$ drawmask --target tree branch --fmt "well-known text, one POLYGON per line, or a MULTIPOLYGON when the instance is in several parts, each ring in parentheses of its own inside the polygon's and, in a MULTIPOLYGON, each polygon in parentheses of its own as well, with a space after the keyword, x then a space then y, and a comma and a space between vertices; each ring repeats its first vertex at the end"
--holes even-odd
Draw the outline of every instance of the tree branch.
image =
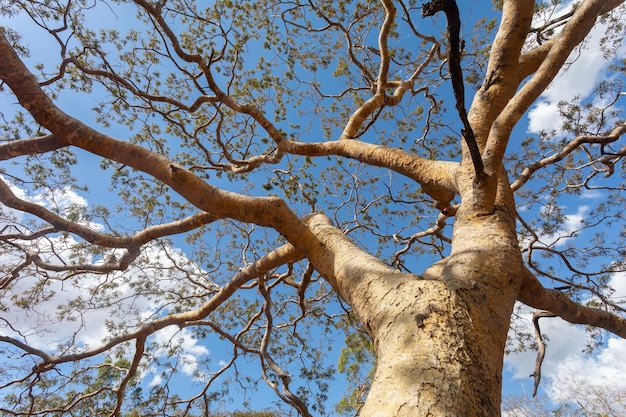
POLYGON ((127 386, 130 381, 136 374, 145 350, 146 337, 137 337, 135 345, 135 352, 131 363, 124 377, 120 383, 118 388, 114 390, 116 397, 116 404, 114 410, 110 413, 109 417, 118 416, 120 415, 121 410, 124 398, 125 391, 127 386))
POLYGON ((291 377, 273 358, 268 349, 273 329, 272 301, 269 290, 265 285, 264 281, 260 276, 258 288, 260 293, 264 300, 262 309, 266 318, 266 327, 260 345, 260 355, 263 365, 263 378, 279 397, 289 404, 296 408, 303 417, 312 417, 305 402, 293 393, 289 387, 291 381, 291 377), (272 381, 267 372, 269 368, 280 380, 282 384, 282 392, 278 387, 276 382, 272 381))
POLYGON ((513 128, 522 116, 551 83, 562 68, 573 49, 579 45, 590 32, 599 16, 608 12, 621 4, 625 0, 590 0, 582 3, 560 33, 555 38, 555 42, 538 69, 532 77, 508 102, 505 107, 492 124, 487 143, 483 152, 485 167, 487 173, 495 171, 502 160, 513 128))
POLYGON ((477 138, 479 149, 483 150, 489 134, 493 120, 497 117, 509 100, 515 93, 520 83, 524 77, 520 77, 518 65, 519 56, 525 41, 532 19, 535 1, 531 0, 504 0, 501 22, 491 48, 486 75, 482 86, 475 96, 470 111, 469 118, 477 138))
POLYGON ((538 312, 533 314, 533 318, 532 319, 534 327, 535 333, 535 339, 538 345, 538 349, 534 372, 530 376, 534 376, 534 383, 532 396, 535 397, 537 393, 537 390, 541 380, 541 369, 545 354, 546 345, 543 339, 540 328, 539 323, 539 319, 543 317, 556 317, 555 315, 549 312, 538 312))
MULTIPOLYGON (((160 155, 138 145, 120 140, 101 133, 70 116, 57 107, 41 88, 34 76, 24 64, 11 46, 3 32, 0 28, 0 54, 3 58, 0 62, 0 77, 13 92, 22 106, 32 115, 35 120, 56 136, 62 138, 70 144, 97 155, 113 160, 149 174, 158 180, 166 184, 198 208, 219 218, 226 217, 245 222, 273 228, 289 241, 300 246, 306 252, 324 250, 298 216, 279 197, 252 197, 223 190, 208 183, 187 169, 160 155)), ((315 265, 318 270, 324 269, 324 265, 315 265)))
POLYGON ((301 254, 292 244, 286 244, 274 250, 242 269, 225 285, 214 295, 198 309, 181 313, 171 314, 144 324, 132 332, 112 337, 100 346, 75 353, 58 356, 53 356, 46 353, 14 338, 0 335, 0 341, 8 343, 30 354, 40 357, 43 361, 36 368, 46 370, 51 369, 52 365, 76 361, 95 356, 125 342, 136 339, 138 344, 138 348, 141 348, 141 341, 151 334, 168 326, 175 325, 183 327, 189 323, 203 319, 230 298, 234 292, 247 282, 264 274, 284 264, 295 262, 303 258, 301 254))
POLYGON ((352 114, 339 139, 352 139, 356 138, 365 120, 385 106, 394 106, 399 104, 407 91, 412 91, 415 95, 414 84, 416 79, 439 52, 439 45, 434 38, 426 37, 413 29, 414 34, 424 40, 433 44, 428 54, 408 78, 401 80, 388 80, 391 58, 388 42, 389 35, 395 23, 395 19, 397 14, 395 6, 391 0, 381 0, 385 13, 385 17, 379 33, 378 42, 380 61, 377 79, 371 87, 375 94, 367 100, 352 114), (394 89, 393 95, 387 95, 387 89, 394 89))
POLYGON ((327 156, 331 155, 342 156, 375 166, 387 168, 405 176, 419 183, 422 187, 423 191, 435 200, 440 209, 449 206, 450 202, 458 192, 454 179, 455 172, 459 165, 457 162, 439 161, 422 158, 399 149, 376 145, 356 140, 349 141, 340 141, 311 143, 287 141, 284 145, 287 153, 310 156, 327 156))
POLYGON ((354 139, 366 118, 373 114, 376 110, 382 107, 385 103, 386 96, 385 91, 386 88, 390 57, 387 43, 389 34, 393 26, 396 14, 396 10, 391 0, 381 0, 385 13, 385 18, 381 27, 378 39, 380 59, 380 63, 378 77, 376 84, 375 94, 364 103, 352 114, 339 139, 354 139))
POLYGON ((530 271, 526 268, 518 298, 518 300, 527 305, 536 309, 548 311, 571 323, 589 325, 601 328, 611 332, 620 337, 626 338, 626 319, 620 316, 607 311, 584 306, 573 301, 567 297, 567 295, 557 290, 550 289, 546 289, 530 271))
MULTIPOLYGON (((186 52, 181 45, 173 29, 168 25, 163 16, 159 7, 156 7, 146 0, 134 0, 134 2, 144 9, 155 21, 157 26, 164 32, 165 36, 171 44, 177 56, 184 61, 195 64, 199 67, 207 81, 210 89, 215 94, 215 98, 233 110, 250 116, 265 129, 275 143, 280 144, 285 138, 282 132, 267 118, 263 112, 254 106, 249 104, 240 104, 220 88, 213 76, 210 66, 211 62, 207 63, 204 57, 197 54, 191 54, 186 52)), ((203 100, 209 102, 215 101, 212 97, 204 97, 203 100)))
MULTIPOLYGON (((436 236, 443 240, 450 242, 448 238, 443 236, 442 232, 446 224, 446 219, 455 214, 457 209, 456 207, 448 207, 442 208, 442 212, 438 214, 435 224, 427 229, 414 234, 407 239, 405 239, 406 245, 392 256, 392 264, 396 266, 403 267, 400 257, 409 250, 414 242, 427 236, 436 236)), ((394 240, 398 236, 394 234, 394 240)))
MULTIPOLYGON (((559 151, 552 155, 537 161, 526 167, 515 181, 511 185, 511 190, 516 191, 524 185, 537 170, 553 164, 562 160, 585 143, 590 144, 607 144, 617 141, 622 135, 626 134, 626 122, 615 128, 606 136, 581 136, 577 137, 571 141, 559 151)), ((609 163, 610 155, 605 155, 597 160, 602 163, 609 163)))
MULTIPOLYGON (((186 232, 219 219, 219 217, 205 212, 201 212, 180 220, 164 224, 149 227, 130 236, 119 237, 100 233, 88 227, 66 219, 39 205, 18 198, 4 181, 0 181, 0 201, 8 207, 31 214, 49 223, 55 228, 49 231, 65 231, 73 233, 86 241, 95 245, 112 248, 123 248, 138 247, 154 239, 175 234, 186 232)), ((20 234, 0 235, 0 239, 23 239, 27 237, 20 234)))
POLYGON ((27 155, 41 154, 49 152, 69 146, 69 142, 52 134, 46 134, 48 135, 38 137, 21 139, 0 144, 0 160, 6 160, 17 157, 27 155))
POLYGON ((380 63, 377 81, 377 94, 382 93, 384 94, 385 85, 388 81, 388 77, 390 61, 390 55, 388 45, 388 38, 395 21, 396 13, 396 8, 391 0, 381 0, 381 2, 385 11, 385 19, 379 33, 378 42, 380 54, 380 63))
POLYGON ((532 74, 538 69, 553 46, 555 41, 553 38, 532 49, 523 53, 519 58, 518 69, 518 74, 517 79, 520 83, 523 79, 532 74))
POLYGON ((458 7, 455 0, 434 0, 423 5, 422 17, 432 16, 440 11, 445 13, 447 20, 447 28, 449 44, 448 51, 448 61, 450 74, 454 93, 456 101, 456 108, 464 127, 462 131, 462 135, 468 148, 474 166, 476 182, 480 182, 484 176, 484 170, 483 163, 479 148, 471 125, 468 119, 467 112, 465 106, 465 96, 463 76, 461 65, 461 56, 460 29, 461 27, 458 7))

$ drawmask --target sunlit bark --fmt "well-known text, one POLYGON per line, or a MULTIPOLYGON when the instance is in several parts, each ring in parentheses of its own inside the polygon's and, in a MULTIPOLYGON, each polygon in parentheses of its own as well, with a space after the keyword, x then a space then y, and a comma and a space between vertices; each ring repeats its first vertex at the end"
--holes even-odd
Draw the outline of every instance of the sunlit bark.
MULTIPOLYGON (((523 258, 518 235, 515 195, 536 172, 563 160, 586 145, 602 145, 601 155, 589 164, 602 164, 611 172, 625 154, 623 145, 615 152, 605 153, 604 147, 618 142, 626 133, 625 125, 613 126, 607 134, 577 136, 562 146, 558 152, 526 162, 526 166, 512 183, 508 178, 505 156, 512 143, 511 133, 519 120, 556 77, 570 55, 591 31, 599 17, 622 4, 619 0, 583 0, 554 37, 534 47, 528 47, 535 1, 503 1, 501 22, 489 54, 485 78, 467 115, 484 163, 485 178, 478 178, 467 145, 460 137, 457 143, 460 155, 455 162, 419 156, 415 152, 365 141, 359 136, 372 127, 382 111, 400 105, 409 93, 430 96, 428 86, 415 89, 420 77, 440 58, 438 41, 418 33, 405 4, 381 0, 376 48, 365 48, 377 65, 360 62, 350 29, 313 4, 308 5, 320 21, 346 35, 349 60, 368 84, 358 87, 371 95, 354 105, 337 137, 327 141, 303 141, 286 133, 254 102, 236 94, 236 78, 224 81, 211 65, 224 57, 214 50, 204 55, 192 50, 169 24, 161 4, 141 0, 134 1, 149 17, 173 58, 191 66, 184 70, 199 92, 189 103, 140 89, 111 69, 92 68, 79 57, 63 56, 58 75, 46 81, 38 80, 0 28, 0 80, 46 134, 0 143, 0 161, 74 147, 145 174, 169 188, 193 207, 194 213, 145 227, 129 235, 100 233, 84 223, 18 196, 7 181, 0 181, 0 202, 45 224, 40 230, 2 230, 1 240, 22 256, 0 282, 0 290, 6 288, 31 264, 38 275, 52 272, 107 274, 127 270, 140 256, 145 245, 171 235, 181 235, 226 220, 266 229, 283 240, 250 262, 243 256, 241 269, 229 265, 230 278, 218 288, 209 288, 201 304, 147 319, 101 341, 101 344, 54 354, 12 336, 0 335, 0 341, 37 360, 22 380, 9 381, 6 386, 34 380, 61 364, 84 360, 131 344, 130 365, 120 383, 110 390, 116 396, 110 416, 122 415, 125 389, 136 376, 148 349, 148 339, 170 325, 180 329, 203 325, 234 345, 230 367, 238 352, 257 355, 263 378, 282 400, 304 416, 315 414, 305 399, 299 398, 292 387, 292 377, 275 358, 276 353, 269 347, 277 326, 274 322, 272 290, 277 285, 291 286, 296 295, 287 302, 299 305, 303 316, 291 320, 295 334, 298 321, 308 313, 305 293, 315 270, 348 305, 372 339, 377 357, 377 369, 359 416, 499 416, 503 360, 509 323, 516 302, 548 311, 572 323, 601 328, 626 338, 626 320, 615 312, 580 305, 560 291, 545 288, 523 258), (112 83, 127 93, 155 106, 154 112, 173 124, 179 114, 189 114, 196 124, 189 135, 209 158, 213 155, 198 137, 205 125, 217 124, 215 136, 230 130, 220 124, 233 114, 245 119, 232 119, 242 129, 229 138, 232 142, 250 140, 236 151, 229 151, 230 142, 213 138, 222 152, 217 162, 207 161, 211 173, 248 174, 262 167, 270 171, 291 155, 349 159, 374 168, 384 168, 414 181, 440 211, 432 227, 415 233, 395 255, 405 255, 414 242, 429 235, 450 243, 448 254, 432 265, 419 265, 424 272, 419 276, 393 267, 357 245, 350 234, 331 220, 332 213, 303 215, 287 194, 262 196, 226 190, 197 166, 125 138, 114 138, 69 115, 43 87, 67 76, 70 65, 74 70, 112 83), (42 257, 23 242, 40 241, 62 232, 104 249, 124 249, 122 257, 101 263, 55 263, 42 257), (403 18, 419 38, 430 45, 402 80, 391 79, 392 67, 401 60, 392 53, 393 27, 403 18), (211 320, 241 290, 255 288, 261 300, 239 334, 211 320), (240 336, 254 326, 262 330, 258 345, 240 336), (293 279, 293 263, 308 261, 300 282, 293 279), (252 142, 261 136, 275 147, 267 153, 252 142), (450 240, 441 234, 447 220, 454 223, 450 240), (173 106, 171 111, 156 110, 156 103, 173 106), (255 322, 262 315, 265 324, 255 322)), ((51 411, 67 412, 91 394, 79 395, 51 411)), ((203 391, 187 403, 203 398, 221 370, 207 380, 203 391)), ((240 245, 250 245, 250 231, 240 245)), ((395 232, 383 237, 400 240, 395 232)), ((315 207, 314 198, 303 199, 315 207)))

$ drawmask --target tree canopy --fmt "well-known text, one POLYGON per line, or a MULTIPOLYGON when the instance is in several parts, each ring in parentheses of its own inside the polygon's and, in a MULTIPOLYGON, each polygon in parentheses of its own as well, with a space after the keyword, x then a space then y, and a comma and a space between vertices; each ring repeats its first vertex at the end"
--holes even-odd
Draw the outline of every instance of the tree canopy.
POLYGON ((309 1, 183 0, 0 0, 0 260, 0 415, 197 416, 253 409, 288 415, 463 415, 499 414, 504 353, 535 346, 531 334, 516 324, 516 305, 588 327, 590 351, 610 337, 626 337, 624 310, 626 188, 624 6, 620 0, 585 0, 573 3, 512 0, 458 4, 452 0, 309 1), (576 79, 570 99, 553 101, 548 94, 588 50, 591 40, 602 79, 576 79), (339 357, 338 367, 348 385, 344 398, 334 407, 337 366, 327 359, 339 357))

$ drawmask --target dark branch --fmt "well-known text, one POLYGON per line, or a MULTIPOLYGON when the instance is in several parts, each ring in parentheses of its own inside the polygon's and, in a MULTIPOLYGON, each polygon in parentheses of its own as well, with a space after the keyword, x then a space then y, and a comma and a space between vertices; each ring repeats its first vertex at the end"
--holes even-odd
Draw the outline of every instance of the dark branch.
POLYGON ((456 108, 464 127, 462 131, 462 135, 467 145, 474 165, 476 176, 476 180, 480 181, 484 175, 484 166, 474 133, 469 122, 465 105, 464 85, 461 64, 461 53, 462 51, 460 39, 460 23, 459 10, 455 0, 434 0, 424 4, 422 11, 422 17, 433 16, 441 10, 446 14, 449 45, 448 52, 448 62, 453 89, 456 101, 456 108))
POLYGON ((545 355, 545 349, 546 345, 541 334, 539 323, 539 319, 543 317, 558 317, 554 314, 549 312, 544 312, 533 313, 533 323, 535 331, 535 339, 538 345, 538 349, 535 367, 534 372, 530 376, 534 377, 533 397, 535 397, 541 380, 541 369, 542 365, 545 355))

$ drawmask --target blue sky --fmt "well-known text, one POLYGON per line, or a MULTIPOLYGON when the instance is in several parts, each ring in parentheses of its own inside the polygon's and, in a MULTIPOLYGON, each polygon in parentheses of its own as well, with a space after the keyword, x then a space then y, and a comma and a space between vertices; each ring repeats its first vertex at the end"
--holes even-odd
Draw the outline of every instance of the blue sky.
MULTIPOLYGON (((547 351, 543 366, 543 376, 542 387, 549 396, 555 400, 561 398, 563 393, 558 391, 553 383, 555 377, 573 375, 592 384, 602 385, 608 383, 617 388, 626 389, 626 344, 624 340, 613 336, 607 336, 602 347, 592 355, 583 354, 587 339, 587 334, 581 326, 573 326, 556 317, 555 319, 542 319, 541 326, 542 332, 549 337, 547 351)), ((603 26, 597 26, 592 32, 586 47, 572 63, 567 72, 558 77, 529 111, 527 117, 521 120, 516 129, 517 135, 536 135, 542 131, 558 128, 561 119, 558 110, 558 104, 563 101, 572 103, 578 100, 583 100, 592 94, 597 83, 606 79, 605 73, 608 63, 603 59, 599 41, 603 33, 603 26)), ((527 376, 533 372, 535 356, 534 351, 508 355, 505 359, 506 377, 504 392, 518 393, 522 392, 529 396, 532 391, 533 381, 527 376)), ((551 236, 541 236, 547 245, 572 232, 589 209, 589 204, 596 196, 590 190, 577 198, 571 197, 564 208, 567 215, 567 220, 564 228, 551 236)), ((613 276, 611 284, 615 291, 616 298, 626 298, 626 274, 620 273, 613 276)), ((559 12, 568 11, 571 2, 564 2, 559 12)), ((581 233, 570 242, 574 244, 576 239, 583 241, 588 237, 581 233)), ((532 329, 530 318, 531 313, 527 313, 527 328, 532 329)), ((626 55, 626 47, 622 44, 620 56, 626 55)), ((623 110, 626 100, 621 99, 619 106, 623 110)), ((564 245, 565 240, 558 243, 564 245)))
MULTIPOLYGON (((600 383, 607 380, 626 389, 626 362, 619 359, 626 357, 626 341, 608 336, 605 344, 592 356, 582 355, 586 338, 584 329, 570 325, 559 319, 545 319, 542 323, 542 331, 550 337, 543 369, 544 382, 542 386, 546 393, 557 399, 551 381, 552 377, 573 372, 600 383)), ((564 76, 559 77, 519 124, 513 134, 521 138, 554 127, 559 118, 557 106, 560 101, 571 101, 578 96, 585 97, 591 93, 595 84, 602 79, 606 64, 600 57, 601 51, 594 43, 598 41, 598 31, 564 76)), ((197 371, 195 361, 210 357, 216 366, 225 358, 230 344, 208 343, 194 338, 187 330, 168 328, 154 336, 164 342, 172 339, 179 340, 183 355, 189 361, 181 367, 181 380, 197 371)), ((504 394, 529 394, 532 390, 532 379, 528 377, 534 366, 534 351, 509 355, 505 360, 505 377, 504 394)), ((63 332, 69 334, 81 326, 80 343, 96 345, 106 331, 100 312, 93 311, 87 314, 84 322, 76 323, 76 328, 60 326, 40 339, 40 348, 63 336, 63 332)), ((79 204, 88 205, 111 203, 115 197, 109 190, 109 185, 98 181, 96 177, 90 184, 90 192, 83 195, 67 190, 59 205, 79 204)), ((84 96, 77 98, 71 95, 62 95, 59 100, 60 107, 72 115, 88 121, 91 116, 89 109, 96 104, 96 100, 84 96)), ((585 200, 594 197, 588 194, 569 201, 565 210, 569 220, 573 225, 585 212, 585 200)), ((476 0, 469 2, 459 2, 465 19, 471 21, 483 15, 485 3, 476 0)), ((85 162, 77 166, 76 175, 91 179, 98 170, 93 168, 99 161, 98 157, 87 156, 85 162)), ((46 61, 49 50, 39 37, 31 40, 33 52, 32 61, 46 61)), ((156 300, 137 300, 131 297, 132 309, 138 314, 154 312, 156 300)), ((626 297, 626 276, 614 276, 614 287, 618 296, 626 297)), ((145 373, 145 385, 158 384, 160 380, 158 369, 152 369, 145 373)), ((119 12, 115 20, 116 25, 128 25, 133 21, 131 16, 119 12)), ((0 25, 4 24, 18 29, 23 23, 18 16, 7 22, 0 20, 0 25)), ((76 294, 65 294, 69 290, 59 288, 54 301, 62 303, 65 296, 70 297, 76 294)), ((108 133, 126 138, 129 132, 114 126, 108 133)), ((0 98, 0 110, 9 112, 16 107, 0 98)), ((180 251, 174 253, 184 263, 186 246, 179 241, 180 251)), ((568 232, 567 227, 553 236, 543 236, 547 243, 568 232)), ((155 258, 163 259, 160 247, 150 248, 155 258)), ((21 317, 23 325, 28 326, 38 317, 21 317)), ((258 364, 250 363, 247 370, 252 374, 258 373, 258 364)), ((341 388, 331 389, 332 396, 339 398, 344 394, 341 388)), ((43 316, 54 314, 52 304, 49 311, 42 309, 39 313, 43 316)), ((132 294, 132 288, 128 285, 120 287, 120 291, 132 294)), ((45 197, 31 194, 30 199, 40 200, 45 197)), ((126 276, 140 272, 131 269, 126 276)), ((173 284, 164 281, 160 284, 166 287, 173 284)), ((468 105, 471 100, 471 92, 467 92, 468 105)), ((442 27, 442 19, 435 19, 437 24, 442 27)), ((96 229, 103 225, 91 224, 96 229)), ((23 193, 20 189, 15 189, 15 193, 23 193)), ((263 401, 261 407, 270 403, 263 401)), ((156 356, 163 354, 157 351, 156 356)))

